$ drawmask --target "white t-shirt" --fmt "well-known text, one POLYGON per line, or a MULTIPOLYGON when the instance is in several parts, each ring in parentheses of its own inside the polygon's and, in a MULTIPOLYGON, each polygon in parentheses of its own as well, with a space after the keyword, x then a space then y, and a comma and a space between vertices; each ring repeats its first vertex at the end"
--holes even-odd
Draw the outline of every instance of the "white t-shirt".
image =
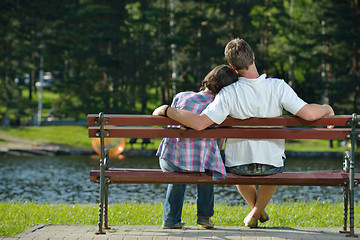
MULTIPOLYGON (((240 77, 238 81, 222 89, 211 104, 203 111, 211 120, 220 125, 229 115, 235 118, 244 119, 254 117, 265 118, 282 116, 283 108, 294 115, 307 103, 300 99, 291 87, 284 81, 280 79, 270 78, 266 78, 266 73, 255 79, 249 79, 240 77)), ((283 166, 283 159, 285 148, 285 139, 252 140, 248 139, 228 139, 225 148, 225 166, 230 167, 247 164, 258 163, 272 165, 276 167, 283 166)))

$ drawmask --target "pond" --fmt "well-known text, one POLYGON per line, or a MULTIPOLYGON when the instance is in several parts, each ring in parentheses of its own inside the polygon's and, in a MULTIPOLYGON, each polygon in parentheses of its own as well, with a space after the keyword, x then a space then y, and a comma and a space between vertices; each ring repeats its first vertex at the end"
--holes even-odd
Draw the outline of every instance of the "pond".
MULTIPOLYGON (((89 181, 89 171, 99 167, 99 156, 40 156, 26 157, 0 156, 0 201, 20 201, 31 200, 38 203, 49 202, 57 203, 61 202, 68 203, 94 203, 98 202, 99 185, 89 181)), ((273 197, 272 201, 277 203, 289 200, 302 201, 321 201, 342 202, 342 187, 294 186, 279 186, 273 197)), ((149 202, 160 203, 164 201, 167 186, 150 184, 143 185, 131 184, 123 185, 115 184, 110 186, 109 203, 125 201, 149 202)), ((288 158, 286 164, 286 171, 297 171, 331 169, 337 170, 342 168, 342 159, 314 158, 288 158)), ((155 157, 125 157, 121 159, 111 159, 110 167, 141 168, 150 168, 154 169, 159 168, 158 159, 155 157)), ((227 201, 228 204, 246 204, 234 186, 221 186, 215 185, 215 199, 216 203, 227 201)), ((185 201, 191 202, 195 202, 196 188, 192 185, 187 186, 185 201)), ((355 190, 355 202, 359 201, 359 191, 355 190)), ((355 170, 359 173, 359 167, 355 170)))

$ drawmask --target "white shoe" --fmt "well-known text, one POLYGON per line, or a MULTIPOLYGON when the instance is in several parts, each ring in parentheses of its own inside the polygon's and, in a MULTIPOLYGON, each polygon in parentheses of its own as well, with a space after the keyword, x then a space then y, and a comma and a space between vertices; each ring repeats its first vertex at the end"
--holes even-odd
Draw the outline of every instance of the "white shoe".
POLYGON ((258 220, 256 220, 253 216, 249 215, 247 215, 244 219, 245 226, 251 228, 256 228, 258 225, 258 220))

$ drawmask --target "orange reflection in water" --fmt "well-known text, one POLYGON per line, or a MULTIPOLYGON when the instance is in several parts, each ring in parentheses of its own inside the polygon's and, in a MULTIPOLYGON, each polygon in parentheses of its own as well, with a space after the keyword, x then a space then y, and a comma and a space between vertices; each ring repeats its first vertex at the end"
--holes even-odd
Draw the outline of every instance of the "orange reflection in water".
MULTIPOLYGON (((107 148, 109 152, 109 156, 112 157, 117 156, 123 152, 125 148, 126 143, 126 139, 124 138, 105 138, 104 140, 105 148, 107 148)), ((94 138, 92 141, 92 146, 95 152, 100 155, 100 139, 98 138, 94 138)))

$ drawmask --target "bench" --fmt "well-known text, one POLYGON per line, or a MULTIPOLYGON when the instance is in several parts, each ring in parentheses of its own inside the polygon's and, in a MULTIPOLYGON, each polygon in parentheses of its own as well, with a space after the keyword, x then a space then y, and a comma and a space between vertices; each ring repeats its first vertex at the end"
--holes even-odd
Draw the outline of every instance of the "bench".
POLYGON ((343 186, 344 208, 342 233, 348 233, 348 236, 357 237, 354 233, 354 189, 360 179, 360 173, 354 173, 355 155, 355 147, 359 134, 359 120, 356 114, 348 115, 327 116, 312 122, 293 116, 285 116, 273 118, 253 118, 242 120, 228 117, 221 125, 216 125, 201 131, 185 128, 169 128, 168 125, 180 125, 179 123, 167 117, 148 115, 136 115, 106 114, 88 114, 88 132, 90 138, 100 138, 100 170, 90 170, 90 181, 100 184, 98 234, 104 234, 103 229, 108 229, 108 184, 221 184, 232 185, 237 184, 250 185, 286 185, 309 186, 343 186), (109 168, 109 157, 104 142, 105 138, 165 138, 232 138, 255 139, 308 139, 351 140, 351 150, 344 153, 344 168, 334 171, 284 172, 279 174, 264 176, 244 176, 228 173, 226 179, 219 181, 214 181, 209 173, 187 173, 165 172, 155 169, 129 169, 109 168), (334 125, 332 129, 325 127, 329 125, 334 125), (349 215, 349 232, 347 225, 349 215))

